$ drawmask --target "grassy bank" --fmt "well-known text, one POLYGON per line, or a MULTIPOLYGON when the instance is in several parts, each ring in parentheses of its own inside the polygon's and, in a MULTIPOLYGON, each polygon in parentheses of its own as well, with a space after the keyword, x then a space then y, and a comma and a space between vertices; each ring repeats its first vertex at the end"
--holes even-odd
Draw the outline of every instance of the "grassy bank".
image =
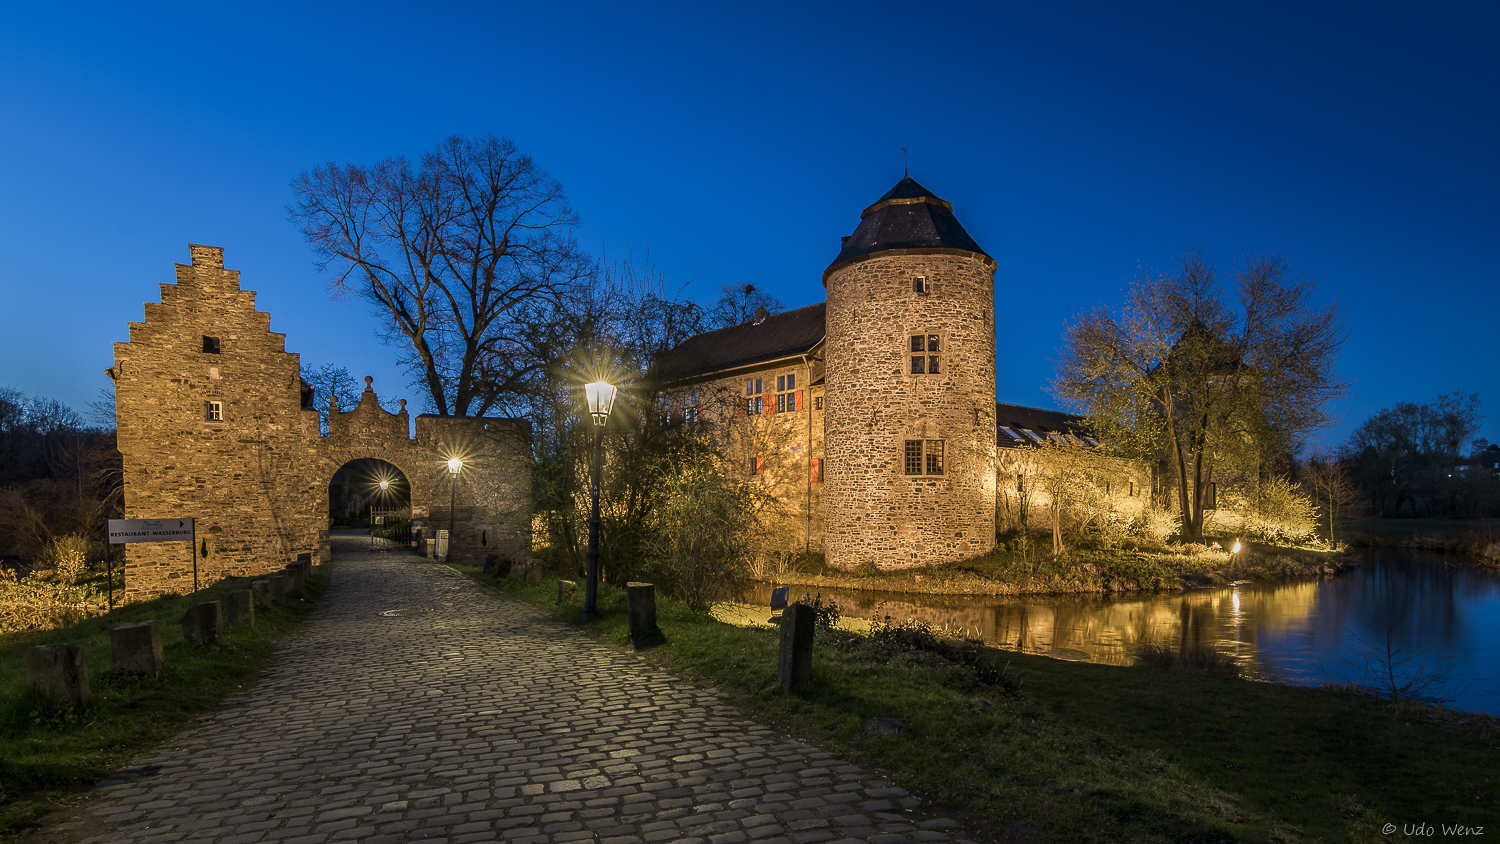
POLYGON ((315 567, 307 586, 282 606, 257 610, 254 628, 226 627, 225 643, 212 647, 184 647, 180 622, 188 607, 205 601, 226 600, 228 592, 249 588, 250 578, 229 579, 188 596, 171 596, 125 606, 67 628, 0 645, 0 834, 11 832, 121 767, 133 756, 178 733, 189 720, 247 685, 269 658, 276 644, 310 611, 328 583, 328 566, 315 567), (86 651, 92 697, 88 707, 76 711, 31 693, 25 679, 24 651, 31 646, 63 642, 82 645, 86 651), (166 667, 156 679, 112 672, 109 631, 120 624, 156 619, 161 625, 166 667))
MULTIPOLYGON (((776 639, 773 630, 728 626, 662 599, 657 612, 667 641, 642 658, 715 688, 758 719, 878 770, 990 838, 1039 834, 1040 840, 1061 842, 1382 841, 1381 825, 1452 822, 1495 829, 1500 823, 1500 726, 1490 719, 1419 708, 1399 708, 1369 697, 1329 690, 1289 687, 1159 669, 1108 667, 993 651, 982 651, 980 666, 888 638, 877 644, 847 633, 818 633, 812 682, 788 695, 775 682, 776 639), (894 736, 876 736, 865 724, 871 718, 897 719, 908 726, 894 736)), ((474 579, 495 585, 571 624, 578 624, 578 604, 557 610, 555 584, 500 581, 459 568, 474 579)), ((627 649, 623 592, 601 588, 602 618, 587 628, 604 643, 627 649)))
POLYGON ((938 594, 997 595, 1174 591, 1242 580, 1299 579, 1335 573, 1358 562, 1347 554, 1309 549, 1248 545, 1238 555, 1208 546, 1112 548, 1073 547, 1057 558, 1042 551, 1051 547, 1036 540, 1012 539, 982 557, 913 570, 877 571, 873 566, 846 572, 826 566, 815 554, 766 576, 778 584, 847 589, 938 594))

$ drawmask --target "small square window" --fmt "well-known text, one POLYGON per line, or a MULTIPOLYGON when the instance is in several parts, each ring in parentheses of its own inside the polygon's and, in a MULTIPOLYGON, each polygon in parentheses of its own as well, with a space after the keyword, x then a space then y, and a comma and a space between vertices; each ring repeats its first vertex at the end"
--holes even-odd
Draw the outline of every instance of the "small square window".
POLYGON ((909 335, 911 359, 910 374, 939 374, 943 370, 940 361, 941 334, 923 334, 909 335))
POLYGON ((935 355, 929 355, 927 359, 927 374, 939 374, 939 356, 935 355))
POLYGON ((913 291, 920 294, 925 294, 929 292, 929 288, 928 279, 924 276, 918 276, 913 279, 913 291))
POLYGON ((915 353, 925 352, 925 340, 923 335, 911 336, 911 351, 915 353))
POLYGON ((221 354, 221 349, 220 340, 216 337, 202 336, 202 352, 212 354, 221 354))
POLYGON ((216 401, 205 402, 205 409, 206 421, 211 421, 216 422, 223 421, 223 411, 222 402, 216 401))
POLYGON ((911 374, 925 374, 925 369, 926 357, 921 355, 911 357, 911 374))
POLYGON ((904 475, 943 475, 944 440, 906 440, 904 444, 904 475))
MULTIPOLYGON (((824 409, 824 398, 821 396, 817 396, 814 400, 815 409, 820 411, 824 409)), ((1498 465, 1497 468, 1500 468, 1498 465)))
POLYGON ((939 352, 939 335, 929 335, 927 341, 927 347, 926 351, 931 352, 939 352))

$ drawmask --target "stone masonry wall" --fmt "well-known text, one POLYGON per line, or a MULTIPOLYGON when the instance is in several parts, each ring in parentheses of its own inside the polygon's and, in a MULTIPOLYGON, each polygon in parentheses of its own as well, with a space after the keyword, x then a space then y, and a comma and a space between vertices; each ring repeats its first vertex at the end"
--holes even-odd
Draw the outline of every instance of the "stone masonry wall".
POLYGON ((825 475, 825 549, 830 565, 846 569, 870 563, 882 569, 917 567, 964 559, 988 552, 995 543, 995 365, 993 263, 982 257, 947 254, 919 255, 885 253, 842 267, 828 277, 826 449, 831 456, 825 475), (943 440, 945 469, 941 476, 903 474, 905 440, 943 440), (941 336, 941 366, 939 376, 909 374, 909 337, 917 332, 941 336), (931 292, 918 294, 912 287, 915 276, 926 276, 931 292))
MULTIPOLYGON (((461 528, 454 559, 480 562, 485 551, 524 555, 529 543, 514 514, 529 509, 530 465, 523 431, 515 420, 417 420, 417 439, 410 439, 408 413, 390 414, 380 408, 369 385, 358 408, 332 414, 330 437, 320 437, 317 411, 303 407, 298 355, 285 352, 284 335, 270 331, 270 315, 254 310, 255 293, 240 288, 238 271, 224 269, 223 248, 191 245, 192 264, 176 266, 176 283, 161 285, 161 303, 146 303, 144 321, 130 324, 130 340, 115 345, 116 411, 124 466, 125 518, 196 518, 199 584, 275 571, 300 552, 326 560, 328 482, 337 469, 354 458, 379 457, 399 467, 412 485, 414 515, 448 504, 445 450, 466 449, 468 474, 462 478, 477 550, 467 549, 461 528), (208 402, 220 402, 221 419, 210 419, 208 402)), ((126 546, 126 594, 130 600, 193 589, 192 549, 185 543, 141 543, 126 546)))

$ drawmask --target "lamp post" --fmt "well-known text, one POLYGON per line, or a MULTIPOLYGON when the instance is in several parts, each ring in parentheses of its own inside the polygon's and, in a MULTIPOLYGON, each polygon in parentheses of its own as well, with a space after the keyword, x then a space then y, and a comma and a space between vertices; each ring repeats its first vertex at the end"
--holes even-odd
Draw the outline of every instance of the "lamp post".
POLYGON ((450 477, 450 525, 448 543, 446 550, 445 561, 451 560, 454 538, 454 530, 456 499, 456 482, 463 465, 463 461, 455 456, 447 461, 447 466, 450 477))
POLYGON ((598 614, 597 607, 599 509, 602 435, 617 392, 617 387, 602 381, 585 384, 586 401, 593 423, 594 438, 591 468, 591 506, 583 620, 587 621, 598 614))

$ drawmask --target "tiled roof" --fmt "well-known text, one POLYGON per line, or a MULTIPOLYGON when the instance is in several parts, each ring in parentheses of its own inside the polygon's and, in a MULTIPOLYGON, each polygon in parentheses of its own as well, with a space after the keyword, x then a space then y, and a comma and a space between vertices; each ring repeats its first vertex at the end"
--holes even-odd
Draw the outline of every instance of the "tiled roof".
POLYGON ((1065 433, 1089 436, 1086 417, 1060 412, 996 402, 997 443, 1001 447, 1013 447, 1036 444, 1027 431, 1034 433, 1045 439, 1048 433, 1065 433))
POLYGON ((673 352, 674 378, 687 378, 807 353, 825 338, 826 330, 826 302, 768 316, 760 325, 748 322, 698 335, 685 340, 673 352))
POLYGON ((844 238, 842 250, 823 274, 824 284, 831 272, 865 256, 892 250, 916 251, 920 253, 949 252, 981 255, 993 261, 965 230, 953 214, 952 205, 907 176, 876 202, 861 213, 861 221, 852 235, 844 238))

